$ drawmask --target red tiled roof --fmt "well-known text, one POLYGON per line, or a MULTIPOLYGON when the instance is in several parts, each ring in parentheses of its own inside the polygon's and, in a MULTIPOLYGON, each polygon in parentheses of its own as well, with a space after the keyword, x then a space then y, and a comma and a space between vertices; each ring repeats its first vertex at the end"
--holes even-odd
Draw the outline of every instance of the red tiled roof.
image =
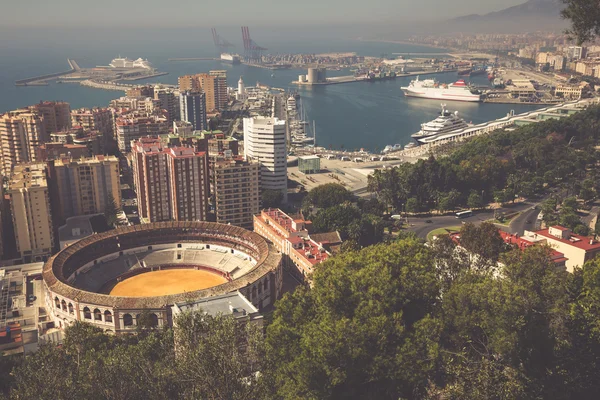
MULTIPOLYGON (((550 234, 547 228, 542 230, 536 231, 534 233, 541 236, 581 249, 587 252, 598 250, 600 250, 600 242, 595 240, 592 238, 579 235, 571 233, 569 239, 562 239, 550 234)), ((554 226, 551 228, 560 229, 566 229, 559 226, 554 226)))

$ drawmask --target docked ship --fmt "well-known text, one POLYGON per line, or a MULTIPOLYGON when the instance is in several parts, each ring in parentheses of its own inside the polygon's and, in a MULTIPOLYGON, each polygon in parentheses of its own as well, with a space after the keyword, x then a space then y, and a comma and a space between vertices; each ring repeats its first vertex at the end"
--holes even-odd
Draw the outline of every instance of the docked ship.
POLYGON ((487 71, 486 66, 476 66, 474 67, 473 67, 470 73, 470 76, 484 75, 487 71))
POLYGON ((151 63, 147 60, 140 58, 136 60, 132 60, 128 58, 123 58, 119 57, 112 60, 108 67, 122 69, 138 69, 138 68, 142 69, 155 70, 151 63))
POLYGON ((232 54, 228 53, 221 53, 220 56, 220 60, 223 62, 230 63, 234 65, 239 64, 240 64, 240 57, 237 55, 232 54))
POLYGON ((418 77, 414 80, 406 87, 401 87, 401 89, 407 97, 416 97, 449 101, 481 102, 481 95, 469 87, 464 80, 459 80, 452 84, 441 84, 433 79, 421 80, 418 77))
POLYGON ((461 76, 469 76, 471 74, 472 70, 472 68, 466 68, 464 69, 459 69, 458 71, 458 75, 461 76))
POLYGON ((422 125, 420 131, 411 136, 418 142, 420 139, 465 128, 469 126, 464 120, 458 116, 458 111, 451 112, 446 109, 446 104, 441 104, 442 109, 439 116, 435 119, 422 125))

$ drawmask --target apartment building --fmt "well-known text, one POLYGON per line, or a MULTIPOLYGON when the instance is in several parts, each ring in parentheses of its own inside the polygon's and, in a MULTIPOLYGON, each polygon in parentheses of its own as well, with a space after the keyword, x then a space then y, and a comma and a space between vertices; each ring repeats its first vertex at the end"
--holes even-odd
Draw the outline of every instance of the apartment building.
POLYGON ((71 111, 71 123, 73 127, 81 127, 87 131, 99 131, 105 139, 105 140, 114 138, 113 128, 114 124, 112 112, 109 108, 93 108, 89 109, 85 108, 74 110, 71 111))
POLYGON ((253 216, 260 212, 260 164, 255 161, 246 161, 240 156, 233 156, 230 151, 226 151, 224 155, 210 156, 211 192, 214 198, 216 221, 220 223, 229 224, 249 229, 253 228, 253 216))
POLYGON ((287 201, 287 158, 286 135, 286 122, 277 118, 258 116, 259 117, 244 118, 244 150, 246 158, 260 162, 261 166, 261 190, 277 190, 282 192, 284 198, 284 202, 287 201))
POLYGON ((217 94, 216 95, 216 103, 215 108, 219 110, 225 110, 228 100, 227 72, 226 70, 213 70, 208 73, 217 78, 216 87, 217 94))
POLYGON ((193 148, 180 146, 170 148, 165 146, 157 137, 145 137, 133 143, 132 156, 135 183, 137 194, 140 217, 144 222, 154 222, 174 220, 197 221, 206 219, 208 207, 208 177, 206 153, 202 152, 196 152, 193 148))
POLYGON ((29 108, 37 111, 43 116, 45 124, 46 130, 49 133, 56 132, 69 129, 71 127, 70 104, 65 102, 48 101, 44 101, 30 107, 29 108))
POLYGON ((121 202, 121 196, 119 174, 119 162, 117 157, 100 155, 92 157, 79 159, 71 157, 60 158, 49 163, 49 179, 51 187, 56 195, 56 208, 53 213, 58 224, 62 224, 69 217, 96 214, 104 212, 111 196, 118 207, 121 202))
POLYGON ((131 142, 146 136, 156 136, 168 134, 169 128, 168 120, 165 116, 151 115, 147 115, 135 113, 130 113, 121 116, 116 119, 116 132, 118 147, 121 152, 126 153, 131 151, 131 142))
POLYGON ((206 94, 198 92, 182 92, 180 95, 180 118, 182 121, 186 121, 192 124, 194 130, 199 131, 208 129, 206 109, 206 94))
POLYGON ((0 146, 1 154, 0 159, 2 163, 0 170, 5 176, 10 176, 13 167, 18 164, 37 161, 35 151, 36 147, 49 141, 49 136, 47 132, 44 117, 40 111, 33 109, 20 109, 0 115, 0 146))
POLYGON ((9 181, 8 192, 10 200, 10 206, 16 241, 16 250, 23 263, 44 261, 51 255, 54 245, 54 239, 52 217, 45 163, 32 163, 16 165, 9 181))

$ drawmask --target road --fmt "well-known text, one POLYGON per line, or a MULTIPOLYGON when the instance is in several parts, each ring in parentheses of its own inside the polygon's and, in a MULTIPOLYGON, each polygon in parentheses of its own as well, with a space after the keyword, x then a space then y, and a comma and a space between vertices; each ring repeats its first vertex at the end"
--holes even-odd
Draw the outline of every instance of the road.
MULTIPOLYGON (((461 219, 457 219, 454 215, 421 217, 409 217, 409 226, 408 230, 416 233, 418 237, 425 239, 428 233, 436 229, 460 225, 463 223, 470 222, 477 225, 483 222, 494 218, 495 210, 483 210, 476 211, 472 217, 461 219), (427 223, 428 219, 432 222, 427 223)), ((511 221, 510 227, 502 225, 496 225, 501 229, 511 233, 518 233, 522 234, 525 229, 533 229, 535 226, 535 221, 540 210, 532 210, 533 204, 526 202, 514 204, 496 210, 496 212, 503 213, 524 212, 511 221)))

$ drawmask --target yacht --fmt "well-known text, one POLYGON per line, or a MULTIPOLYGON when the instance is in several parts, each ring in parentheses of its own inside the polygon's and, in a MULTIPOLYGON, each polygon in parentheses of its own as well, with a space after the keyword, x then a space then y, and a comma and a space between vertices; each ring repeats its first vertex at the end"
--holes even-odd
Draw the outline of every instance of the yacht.
POLYGON ((422 125, 420 131, 411 136, 416 140, 438 134, 445 133, 465 128, 469 126, 463 119, 458 116, 458 110, 452 113, 446 109, 446 104, 441 104, 441 111, 439 116, 435 119, 422 125))

